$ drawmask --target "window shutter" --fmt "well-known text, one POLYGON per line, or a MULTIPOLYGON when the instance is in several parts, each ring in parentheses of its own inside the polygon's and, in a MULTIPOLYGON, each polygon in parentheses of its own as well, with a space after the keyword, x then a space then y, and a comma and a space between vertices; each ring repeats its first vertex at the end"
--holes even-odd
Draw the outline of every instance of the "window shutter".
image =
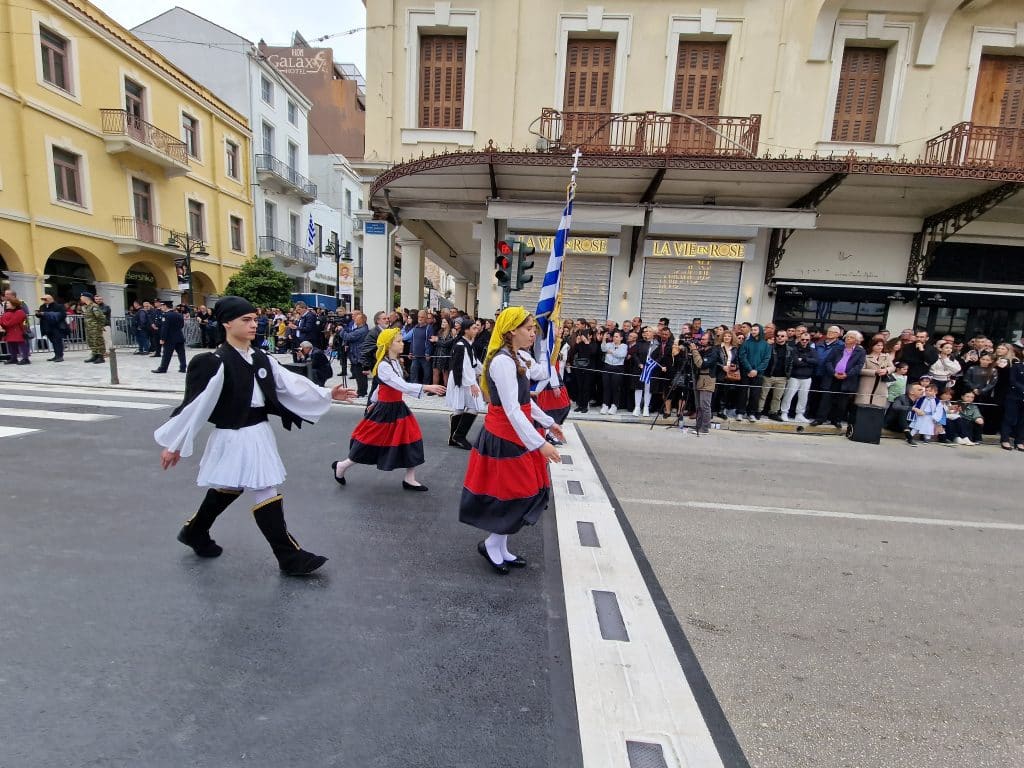
POLYGON ((423 36, 420 40, 420 107, 419 128, 431 128, 463 129, 463 123, 466 38, 459 36, 423 36))
POLYGON ((847 47, 844 51, 836 102, 832 134, 832 141, 875 143, 883 89, 887 50, 878 48, 847 47))
MULTIPOLYGON (((725 42, 698 42, 680 40, 675 79, 672 111, 698 117, 718 116, 719 112, 719 99, 723 81, 726 47, 725 42)), ((670 134, 670 150, 676 154, 704 154, 714 150, 717 135, 698 124, 684 118, 674 118, 670 134)))
POLYGON ((616 40, 573 39, 568 41, 566 55, 566 74, 563 104, 563 122, 562 143, 568 145, 585 145, 591 152, 608 148, 610 127, 602 124, 610 113, 615 62, 616 40))

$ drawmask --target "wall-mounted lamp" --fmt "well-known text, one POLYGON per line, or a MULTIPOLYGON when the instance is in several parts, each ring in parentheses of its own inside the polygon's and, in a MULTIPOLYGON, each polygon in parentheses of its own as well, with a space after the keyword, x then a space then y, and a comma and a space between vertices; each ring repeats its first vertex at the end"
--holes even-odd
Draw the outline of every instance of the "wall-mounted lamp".
POLYGON ((625 300, 628 298, 628 291, 623 291, 622 294, 622 299, 625 300))

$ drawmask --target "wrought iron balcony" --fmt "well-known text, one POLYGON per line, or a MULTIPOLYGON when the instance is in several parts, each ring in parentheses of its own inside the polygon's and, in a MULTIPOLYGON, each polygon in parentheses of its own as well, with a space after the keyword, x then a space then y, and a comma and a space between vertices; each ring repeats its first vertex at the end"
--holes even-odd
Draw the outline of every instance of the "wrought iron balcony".
POLYGON ((674 113, 608 113, 564 112, 544 107, 539 122, 539 134, 550 151, 571 151, 578 146, 585 153, 632 155, 699 156, 724 157, 753 157, 757 154, 761 116, 756 114, 745 117, 713 116, 690 117, 674 113))
POLYGON ((190 170, 188 156, 185 143, 180 140, 122 109, 101 109, 102 126, 107 152, 111 154, 129 154, 149 161, 163 168, 167 177, 186 175, 190 170))
POLYGON ((931 139, 926 144, 925 163, 945 166, 1020 169, 1024 168, 1024 129, 977 125, 971 122, 962 122, 953 126, 950 130, 931 139))
POLYGON ((123 254, 137 252, 143 250, 175 254, 180 253, 179 249, 166 246, 172 231, 159 225, 129 216, 114 216, 114 235, 113 240, 118 247, 118 252, 123 254))
POLYGON ((290 166, 270 154, 256 154, 256 169, 258 177, 262 182, 267 183, 283 193, 296 195, 305 203, 313 202, 317 197, 317 186, 290 166))
POLYGON ((311 269, 317 267, 318 257, 315 252, 279 238, 270 236, 260 236, 259 241, 259 251, 261 255, 268 254, 283 257, 305 265, 311 269))

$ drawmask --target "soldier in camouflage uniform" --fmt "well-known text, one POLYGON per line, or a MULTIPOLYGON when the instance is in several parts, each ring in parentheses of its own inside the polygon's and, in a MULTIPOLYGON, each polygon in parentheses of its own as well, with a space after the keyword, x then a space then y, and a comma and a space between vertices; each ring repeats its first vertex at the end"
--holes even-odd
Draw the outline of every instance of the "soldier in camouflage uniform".
POLYGON ((84 292, 80 295, 80 302, 84 318, 86 341, 93 355, 84 362, 89 363, 104 363, 104 344, 103 331, 106 321, 106 316, 101 307, 94 302, 92 293, 84 292))

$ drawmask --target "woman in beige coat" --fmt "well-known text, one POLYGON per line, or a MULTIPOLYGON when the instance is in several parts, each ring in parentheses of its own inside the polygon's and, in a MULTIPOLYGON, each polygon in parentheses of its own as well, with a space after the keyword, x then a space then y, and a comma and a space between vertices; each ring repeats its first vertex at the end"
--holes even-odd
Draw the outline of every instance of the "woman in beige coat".
POLYGON ((879 338, 872 341, 866 357, 864 366, 861 371, 857 394, 855 400, 855 405, 868 405, 882 407, 887 406, 887 384, 884 377, 894 372, 895 367, 892 355, 884 351, 884 341, 879 338))

